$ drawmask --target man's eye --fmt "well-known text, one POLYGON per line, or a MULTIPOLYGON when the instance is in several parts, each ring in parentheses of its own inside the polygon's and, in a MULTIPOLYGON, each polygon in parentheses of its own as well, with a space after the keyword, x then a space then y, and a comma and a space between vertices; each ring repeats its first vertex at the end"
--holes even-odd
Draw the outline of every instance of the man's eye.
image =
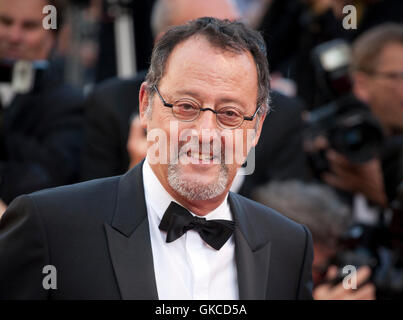
POLYGON ((9 26, 12 25, 13 22, 12 19, 7 18, 9 17, 0 16, 0 24, 5 26, 9 26))
POLYGON ((232 110, 224 110, 222 113, 224 116, 230 118, 239 116, 238 115, 238 113, 236 111, 232 110))
POLYGON ((182 104, 178 104, 178 108, 179 107, 181 111, 193 111, 197 109, 198 108, 194 105, 190 103, 180 103, 182 104))
POLYGON ((183 104, 179 106, 181 106, 181 108, 183 108, 185 110, 189 110, 194 109, 194 106, 190 104, 183 104))
POLYGON ((39 27, 41 25, 36 22, 32 22, 34 21, 30 22, 25 22, 23 25, 24 29, 29 30, 33 30, 39 27))

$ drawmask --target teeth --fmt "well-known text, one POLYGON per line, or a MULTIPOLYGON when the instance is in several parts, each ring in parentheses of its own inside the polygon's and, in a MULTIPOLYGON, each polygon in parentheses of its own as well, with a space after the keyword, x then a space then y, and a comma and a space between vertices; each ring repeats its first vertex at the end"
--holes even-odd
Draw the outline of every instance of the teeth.
POLYGON ((189 156, 195 159, 200 160, 212 160, 213 158, 214 157, 208 154, 202 154, 194 155, 190 154, 187 156, 189 156))
POLYGON ((212 158, 212 156, 205 154, 199 154, 199 159, 202 160, 211 160, 212 158))
POLYGON ((209 154, 192 154, 190 151, 189 153, 188 151, 187 156, 196 160, 200 160, 201 161, 206 160, 210 161, 214 159, 214 156, 209 154))

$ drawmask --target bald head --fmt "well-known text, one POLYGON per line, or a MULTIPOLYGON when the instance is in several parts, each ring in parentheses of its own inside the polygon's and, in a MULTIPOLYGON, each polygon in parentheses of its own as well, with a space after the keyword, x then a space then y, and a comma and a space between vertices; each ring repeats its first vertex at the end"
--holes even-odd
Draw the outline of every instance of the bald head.
POLYGON ((239 13, 237 9, 233 4, 231 0, 157 0, 154 6, 152 16, 152 21, 151 21, 154 38, 157 40, 170 26, 181 25, 188 21, 207 16, 223 19, 235 20, 239 18, 239 13))

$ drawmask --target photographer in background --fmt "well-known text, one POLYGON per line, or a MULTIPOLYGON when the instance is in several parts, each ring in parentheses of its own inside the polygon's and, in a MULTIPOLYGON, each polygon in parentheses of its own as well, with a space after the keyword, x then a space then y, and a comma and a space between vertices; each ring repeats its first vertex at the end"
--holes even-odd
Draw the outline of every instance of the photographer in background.
POLYGON ((378 26, 368 31, 358 38, 353 45, 352 58, 352 64, 353 92, 356 97, 370 107, 371 111, 379 121, 386 136, 385 140, 382 146, 380 156, 362 164, 354 164, 344 156, 332 150, 328 151, 327 156, 331 169, 331 173, 325 174, 324 179, 329 184, 346 191, 362 194, 370 203, 382 208, 388 207, 388 202, 394 199, 397 186, 403 177, 398 177, 394 169, 398 160, 394 155, 400 152, 403 144, 403 25, 390 23, 378 26))
POLYGON ((375 300, 375 288, 373 284, 367 282, 371 274, 371 270, 366 264, 357 270, 357 289, 345 289, 338 276, 343 265, 331 265, 334 259, 340 251, 339 244, 343 234, 348 230, 351 220, 349 207, 343 203, 329 186, 290 180, 281 182, 274 181, 255 189, 252 194, 254 199, 277 210, 289 218, 308 227, 312 234, 314 247, 314 256, 312 273, 314 284, 313 297, 318 300, 375 300))
POLYGON ((377 299, 400 299, 403 295, 403 239, 397 230, 403 230, 400 184, 403 180, 402 152, 403 144, 403 25, 388 23, 374 28, 364 33, 354 42, 352 50, 340 41, 322 44, 313 51, 318 73, 322 80, 320 88, 330 96, 330 102, 307 114, 307 124, 305 148, 308 152, 312 171, 315 177, 334 187, 352 207, 352 232, 346 236, 339 259, 342 265, 370 265, 373 269, 373 280, 377 288, 377 299))
POLYGON ((313 110, 326 102, 326 97, 322 95, 315 83, 317 79, 314 72, 314 66, 310 58, 312 49, 321 43, 337 38, 341 38, 351 42, 364 32, 379 24, 389 21, 403 23, 403 1, 398 0, 277 0, 273 0, 266 13, 260 28, 264 31, 265 39, 268 45, 268 50, 273 53, 269 56, 269 64, 273 73, 280 74, 295 81, 298 95, 303 99, 308 109, 313 110), (342 9, 348 5, 353 5, 356 9, 357 29, 343 29, 343 21, 347 16, 342 9))
POLYGON ((64 85, 58 71, 52 64, 52 53, 55 47, 62 20, 62 2, 55 0, 0 0, 0 59, 3 76, 9 72, 9 78, 3 79, 0 85, 0 199, 2 210, 18 195, 50 187, 71 183, 77 179, 79 168, 79 153, 81 148, 82 130, 82 96, 80 92, 64 85), (48 5, 54 5, 57 10, 57 30, 45 30, 43 26, 43 8, 48 5), (16 73, 16 67, 22 61, 26 62, 33 73, 33 77, 28 79, 26 73, 16 73), (30 88, 27 92, 17 91, 15 84, 27 82, 30 88))

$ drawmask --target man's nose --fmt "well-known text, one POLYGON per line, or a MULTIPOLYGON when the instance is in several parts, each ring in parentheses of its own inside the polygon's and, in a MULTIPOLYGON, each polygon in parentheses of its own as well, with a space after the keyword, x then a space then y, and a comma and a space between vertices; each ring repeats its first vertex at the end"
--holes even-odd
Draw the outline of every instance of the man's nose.
POLYGON ((9 29, 8 36, 9 41, 15 44, 21 42, 23 38, 23 31, 21 27, 17 25, 14 25, 9 29))
POLYGON ((210 110, 200 111, 200 115, 196 122, 197 130, 199 137, 199 141, 205 143, 210 143, 215 137, 217 133, 218 129, 217 123, 216 114, 210 110))

